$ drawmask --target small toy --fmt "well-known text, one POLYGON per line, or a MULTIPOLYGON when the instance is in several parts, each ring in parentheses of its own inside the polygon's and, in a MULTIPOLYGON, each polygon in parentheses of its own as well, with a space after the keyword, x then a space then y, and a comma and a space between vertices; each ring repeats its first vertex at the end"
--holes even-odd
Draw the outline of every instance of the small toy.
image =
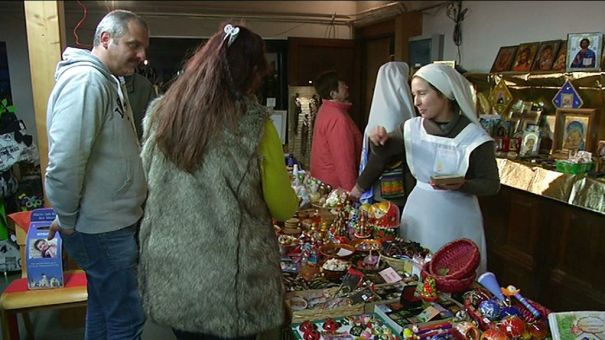
POLYGON ((537 319, 540 319, 542 316, 539 311, 535 308, 520 294, 520 290, 515 287, 515 286, 510 285, 505 288, 502 288, 502 293, 507 296, 509 297, 514 296, 523 306, 529 310, 532 315, 537 319))

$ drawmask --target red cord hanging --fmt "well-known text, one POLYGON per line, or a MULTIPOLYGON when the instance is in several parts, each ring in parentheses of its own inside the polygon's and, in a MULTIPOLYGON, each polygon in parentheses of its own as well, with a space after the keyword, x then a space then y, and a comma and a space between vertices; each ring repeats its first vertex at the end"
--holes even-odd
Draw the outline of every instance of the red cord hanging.
POLYGON ((80 0, 77 0, 78 5, 83 9, 83 15, 81 19, 79 21, 74 28, 73 33, 75 40, 76 47, 83 47, 90 48, 93 46, 90 44, 84 44, 80 43, 79 38, 77 31, 84 22, 87 16, 87 10, 86 5, 82 4, 80 0))

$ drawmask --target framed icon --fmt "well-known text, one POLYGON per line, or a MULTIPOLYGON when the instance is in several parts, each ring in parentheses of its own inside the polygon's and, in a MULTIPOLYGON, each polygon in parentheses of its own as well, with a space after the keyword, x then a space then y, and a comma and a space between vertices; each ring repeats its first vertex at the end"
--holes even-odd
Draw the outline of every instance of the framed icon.
POLYGON ((592 32, 590 33, 569 33, 567 41, 567 59, 566 68, 567 72, 580 71, 598 71, 602 68, 600 64, 603 44, 603 34, 599 32, 592 32))

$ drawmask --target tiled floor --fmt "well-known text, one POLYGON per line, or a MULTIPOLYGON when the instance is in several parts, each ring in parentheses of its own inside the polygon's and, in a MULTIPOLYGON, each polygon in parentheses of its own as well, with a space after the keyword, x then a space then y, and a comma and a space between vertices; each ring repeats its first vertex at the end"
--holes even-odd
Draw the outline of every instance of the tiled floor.
MULTIPOLYGON (((47 311, 30 312, 30 318, 34 328, 33 338, 37 340, 55 340, 59 339, 66 340, 73 340, 84 339, 84 327, 63 327, 59 319, 61 310, 51 310, 47 311)), ((173 333, 169 328, 157 325, 148 321, 145 325, 142 337, 142 340, 175 340, 173 333)), ((0 271, 0 291, 3 291, 6 286, 13 280, 20 277, 20 273, 8 273, 5 278, 0 271)), ((18 317, 20 334, 22 340, 27 339, 22 318, 18 317)))

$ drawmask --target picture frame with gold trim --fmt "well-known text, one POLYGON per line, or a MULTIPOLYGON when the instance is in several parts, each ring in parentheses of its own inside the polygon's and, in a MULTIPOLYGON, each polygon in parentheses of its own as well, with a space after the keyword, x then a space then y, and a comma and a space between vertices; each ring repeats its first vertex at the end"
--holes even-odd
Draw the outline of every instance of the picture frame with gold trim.
POLYGON ((579 109, 567 109, 558 108, 556 112, 555 133, 554 133, 552 153, 566 153, 570 151, 574 151, 583 150, 593 152, 595 137, 593 128, 597 110, 593 108, 579 109))

